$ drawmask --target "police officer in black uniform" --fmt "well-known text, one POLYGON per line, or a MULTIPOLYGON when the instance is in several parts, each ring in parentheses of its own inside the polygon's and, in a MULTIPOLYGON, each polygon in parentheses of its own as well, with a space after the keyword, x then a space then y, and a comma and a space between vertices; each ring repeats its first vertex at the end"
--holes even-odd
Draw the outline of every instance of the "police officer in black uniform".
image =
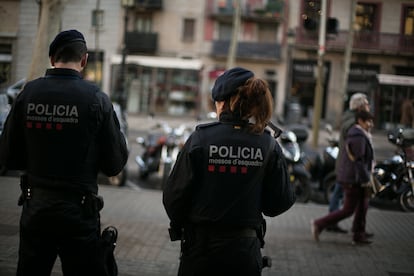
POLYGON ((99 170, 109 176, 117 175, 126 164, 128 153, 125 138, 121 132, 118 121, 109 98, 95 85, 83 80, 80 73, 87 63, 87 49, 84 36, 76 30, 68 30, 58 34, 50 45, 49 56, 53 69, 48 69, 45 76, 27 83, 17 98, 8 117, 0 142, 0 164, 10 169, 21 170, 26 173, 21 177, 22 195, 20 202, 23 206, 20 224, 20 239, 17 275, 49 275, 59 254, 64 275, 106 275, 99 250, 100 226, 99 211, 103 206, 103 202, 98 195, 97 176, 99 170))
POLYGON ((295 195, 289 183, 287 168, 279 146, 265 128, 272 115, 272 99, 267 83, 257 77, 250 71, 239 67, 227 71, 217 79, 212 91, 212 95, 220 121, 198 126, 183 148, 164 188, 163 197, 164 206, 171 221, 170 235, 172 240, 182 240, 181 257, 178 275, 261 275, 263 264, 260 248, 263 244, 263 214, 271 217, 279 215, 289 209, 295 203, 295 195))

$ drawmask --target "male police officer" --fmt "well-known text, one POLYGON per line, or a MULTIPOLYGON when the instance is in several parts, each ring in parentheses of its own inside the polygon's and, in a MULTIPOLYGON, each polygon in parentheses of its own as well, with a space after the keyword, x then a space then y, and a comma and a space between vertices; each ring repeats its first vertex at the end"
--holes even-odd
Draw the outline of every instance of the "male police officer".
POLYGON ((128 154, 125 138, 122 134, 110 100, 98 87, 83 80, 80 73, 87 63, 87 49, 84 36, 76 30, 68 30, 58 34, 50 45, 49 56, 53 69, 47 69, 46 76, 27 83, 15 102, 6 123, 0 142, 0 164, 8 168, 26 171, 21 181, 22 195, 20 202, 23 206, 20 224, 20 242, 17 275, 49 275, 58 254, 61 260, 64 275, 105 275, 102 261, 98 256, 98 248, 100 233, 99 211, 104 204, 98 196, 97 175, 99 170, 109 176, 117 175, 126 163, 128 154))

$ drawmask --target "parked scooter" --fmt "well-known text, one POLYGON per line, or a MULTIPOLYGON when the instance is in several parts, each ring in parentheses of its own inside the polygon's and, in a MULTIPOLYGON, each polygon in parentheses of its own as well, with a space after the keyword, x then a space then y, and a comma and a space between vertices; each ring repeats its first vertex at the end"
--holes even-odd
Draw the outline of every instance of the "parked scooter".
POLYGON ((296 201, 305 203, 309 201, 311 194, 311 190, 309 184, 310 175, 304 166, 302 158, 301 151, 295 132, 291 130, 286 130, 282 131, 273 124, 269 122, 268 126, 278 134, 273 136, 278 139, 278 140, 287 163, 289 171, 290 182, 294 186, 296 197, 296 201))
MULTIPOLYGON (((328 203, 334 188, 336 180, 335 166, 339 151, 339 143, 338 138, 333 138, 333 131, 331 126, 327 125, 325 129, 329 134, 329 137, 327 138, 328 146, 324 148, 321 152, 308 149, 303 149, 303 158, 306 168, 310 174, 310 184, 312 192, 312 199, 321 203, 328 203)), ((307 139, 307 135, 305 139, 307 139)))
POLYGON ((414 145, 414 129, 407 129, 399 128, 388 134, 388 140, 398 148, 396 155, 378 164, 374 167, 373 178, 373 187, 375 194, 375 199, 394 200, 398 202, 401 209, 407 212, 414 212, 414 162, 409 155, 411 149, 410 147, 414 145))
POLYGON ((307 173, 307 185, 303 184, 301 189, 309 193, 309 198, 320 203, 328 203, 336 181, 335 165, 339 150, 338 139, 333 137, 333 131, 331 126, 327 125, 325 129, 329 134, 328 143, 329 145, 320 152, 310 148, 306 144, 309 134, 309 132, 306 126, 297 124, 289 126, 289 130, 296 135, 298 144, 300 149, 301 162, 307 173))
POLYGON ((155 126, 156 132, 151 131, 146 138, 140 137, 136 138, 137 143, 144 147, 144 151, 142 155, 135 158, 139 168, 139 175, 140 179, 144 180, 148 178, 150 174, 156 174, 161 180, 163 185, 165 183, 174 164, 177 158, 178 153, 191 133, 190 129, 185 125, 180 125, 179 127, 175 128, 170 127, 167 123, 160 123, 155 126))

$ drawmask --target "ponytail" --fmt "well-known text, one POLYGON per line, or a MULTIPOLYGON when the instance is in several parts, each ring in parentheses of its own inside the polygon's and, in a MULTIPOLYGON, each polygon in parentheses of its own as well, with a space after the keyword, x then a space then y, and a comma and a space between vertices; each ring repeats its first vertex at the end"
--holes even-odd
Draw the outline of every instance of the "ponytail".
POLYGON ((230 110, 234 113, 239 113, 239 118, 247 120, 253 117, 254 121, 250 127, 250 130, 255 133, 262 133, 270 119, 273 111, 273 99, 267 82, 258 78, 252 77, 242 86, 238 88, 238 93, 231 97, 230 102, 230 110))

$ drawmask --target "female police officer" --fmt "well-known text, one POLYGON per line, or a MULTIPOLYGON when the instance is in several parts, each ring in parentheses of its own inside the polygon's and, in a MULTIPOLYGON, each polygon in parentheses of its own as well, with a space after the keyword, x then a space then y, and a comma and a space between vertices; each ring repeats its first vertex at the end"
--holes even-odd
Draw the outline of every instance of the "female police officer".
POLYGON ((295 196, 289 184, 286 166, 279 147, 270 133, 264 130, 272 114, 272 98, 267 84, 262 80, 254 77, 251 71, 237 67, 227 71, 216 80, 212 93, 219 118, 218 122, 198 126, 183 148, 164 188, 163 201, 167 213, 171 221, 170 233, 173 240, 179 239, 183 240, 179 275, 260 275, 263 265, 260 250, 261 245, 259 229, 263 220, 262 213, 267 216, 277 216, 290 208, 295 200, 295 196))

